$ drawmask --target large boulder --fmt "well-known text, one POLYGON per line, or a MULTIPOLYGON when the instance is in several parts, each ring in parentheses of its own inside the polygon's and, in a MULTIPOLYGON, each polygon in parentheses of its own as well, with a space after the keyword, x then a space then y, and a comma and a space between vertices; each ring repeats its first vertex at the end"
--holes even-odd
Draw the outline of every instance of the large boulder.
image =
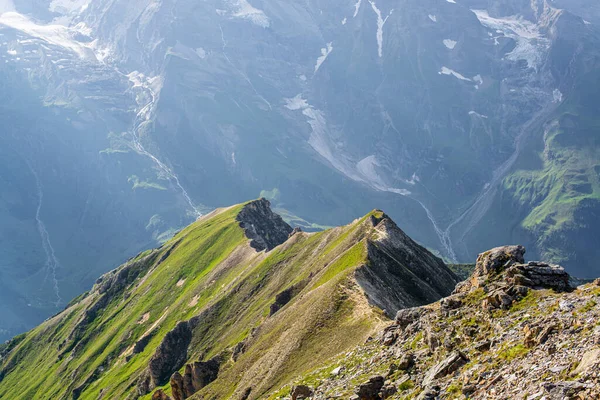
POLYGON ((508 283, 535 288, 547 288, 559 291, 565 291, 570 289, 570 277, 563 267, 556 265, 552 265, 541 262, 530 262, 526 264, 516 264, 510 267, 506 272, 508 283))
POLYGON ((455 289, 455 293, 465 293, 482 286, 487 278, 490 276, 499 274, 515 264, 520 264, 524 263, 524 255, 526 251, 525 247, 521 245, 512 245, 494 248, 478 255, 475 269, 470 278, 466 281, 459 283, 455 289))
POLYGON ((377 400, 381 399, 380 392, 386 382, 383 376, 378 375, 372 377, 367 381, 359 385, 356 390, 356 394, 360 400, 377 400))
POLYGON ((292 388, 291 395, 292 400, 308 399, 312 397, 313 395, 313 390, 309 387, 305 385, 299 385, 292 388))

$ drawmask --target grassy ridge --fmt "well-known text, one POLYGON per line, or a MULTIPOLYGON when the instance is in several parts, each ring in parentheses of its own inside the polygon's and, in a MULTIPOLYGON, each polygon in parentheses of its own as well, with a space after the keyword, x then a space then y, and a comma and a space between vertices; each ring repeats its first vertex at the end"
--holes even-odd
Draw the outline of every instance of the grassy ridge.
POLYGON ((101 298, 97 288, 58 315, 26 334, 0 362, 6 377, 0 382, 0 398, 21 399, 71 398, 74 389, 81 388, 80 399, 127 398, 135 393, 137 380, 165 335, 180 321, 189 319, 207 310, 211 311, 201 323, 189 350, 189 361, 209 358, 218 354, 228 354, 237 343, 247 340, 249 350, 234 363, 231 359, 223 365, 217 381, 205 388, 205 393, 222 398, 251 386, 254 392, 268 393, 287 383, 291 378, 314 368, 321 362, 363 341, 382 322, 382 317, 370 308, 347 273, 366 262, 365 242, 373 228, 362 219, 350 225, 313 234, 301 233, 269 253, 257 253, 250 248, 236 218, 243 204, 206 216, 181 232, 159 249, 141 254, 127 264, 138 263, 143 273, 112 297, 89 322, 81 324, 87 309, 101 298), (269 316, 269 309, 277 294, 298 282, 308 282, 300 294, 273 316, 269 316), (148 334, 149 342, 140 354, 132 354, 133 345, 148 334), (76 339, 71 338, 76 325, 82 330, 76 339))

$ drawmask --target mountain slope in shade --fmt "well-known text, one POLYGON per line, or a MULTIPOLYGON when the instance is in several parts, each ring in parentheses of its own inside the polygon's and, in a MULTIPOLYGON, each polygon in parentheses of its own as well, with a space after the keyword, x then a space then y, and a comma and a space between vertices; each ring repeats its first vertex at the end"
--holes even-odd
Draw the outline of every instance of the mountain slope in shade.
POLYGON ((311 371, 324 361, 362 343, 381 328, 399 309, 430 303, 450 293, 459 279, 441 261, 410 239, 382 211, 374 211, 348 225, 312 234, 294 230, 270 210, 269 202, 265 199, 214 211, 182 231, 160 248, 144 252, 98 280, 91 291, 72 301, 68 308, 31 331, 14 339, 1 348, 0 397, 15 399, 51 399, 146 398, 195 392, 211 398, 259 398, 278 389, 300 375, 311 371))

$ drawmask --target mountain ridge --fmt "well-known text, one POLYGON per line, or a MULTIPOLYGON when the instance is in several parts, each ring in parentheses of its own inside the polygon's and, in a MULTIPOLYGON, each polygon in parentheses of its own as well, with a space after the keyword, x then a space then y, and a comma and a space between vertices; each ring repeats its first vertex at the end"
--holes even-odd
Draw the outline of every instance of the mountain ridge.
POLYGON ((191 389, 222 398, 234 397, 258 398, 318 363, 364 341, 401 308, 429 303, 451 292, 459 279, 440 260, 406 236, 385 213, 376 210, 348 225, 316 233, 295 231, 271 211, 268 200, 262 199, 215 211, 202 217, 160 248, 142 253, 119 268, 98 279, 92 290, 72 302, 67 309, 30 332, 10 341, 2 353, 0 395, 12 398, 63 398, 84 399, 106 396, 110 398, 148 398, 160 389, 170 394, 186 382, 188 393, 191 389), (29 369, 44 364, 50 376, 42 377, 29 369))

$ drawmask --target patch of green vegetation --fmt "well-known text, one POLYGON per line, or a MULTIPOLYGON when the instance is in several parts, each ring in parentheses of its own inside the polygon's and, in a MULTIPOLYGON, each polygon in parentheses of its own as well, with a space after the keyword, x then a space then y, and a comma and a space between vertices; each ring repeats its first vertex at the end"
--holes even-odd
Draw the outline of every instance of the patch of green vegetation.
POLYGON ((455 396, 460 396, 462 393, 462 383, 460 382, 453 382, 448 386, 447 390, 446 390, 448 394, 452 396, 451 398, 455 398, 455 396))
POLYGON ((405 381, 398 385, 398 391, 402 392, 410 390, 414 388, 415 387, 415 383, 411 380, 409 379, 405 381))
POLYGON ((479 305, 485 298, 486 294, 483 288, 479 288, 475 290, 467 294, 467 295, 463 300, 464 303, 471 306, 475 305, 479 305))
POLYGON ((135 175, 133 175, 128 178, 128 183, 129 183, 133 184, 132 188, 133 190, 142 189, 152 189, 164 191, 168 190, 165 187, 153 182, 147 181, 142 181, 135 175))
POLYGON ((262 190, 260 193, 259 198, 264 198, 272 202, 278 202, 280 198, 281 194, 278 188, 275 188, 271 190, 262 190))
POLYGON ((312 232, 325 230, 331 228, 330 226, 322 225, 310 222, 296 215, 285 209, 281 208, 275 208, 275 212, 279 214, 287 223, 294 227, 299 227, 306 231, 312 232))
POLYGON ((590 311, 596 307, 597 306, 597 302, 594 300, 592 299, 588 301, 587 300, 586 304, 577 310, 578 313, 585 313, 590 311))
POLYGON ((351 271, 354 268, 366 263, 367 259, 367 254, 365 242, 359 242, 335 260, 326 270, 319 280, 315 283, 315 288, 320 286, 342 273, 351 271))
POLYGON ((508 362, 512 361, 516 359, 524 357, 530 350, 521 343, 514 345, 506 345, 503 349, 499 351, 498 356, 501 360, 508 362))

